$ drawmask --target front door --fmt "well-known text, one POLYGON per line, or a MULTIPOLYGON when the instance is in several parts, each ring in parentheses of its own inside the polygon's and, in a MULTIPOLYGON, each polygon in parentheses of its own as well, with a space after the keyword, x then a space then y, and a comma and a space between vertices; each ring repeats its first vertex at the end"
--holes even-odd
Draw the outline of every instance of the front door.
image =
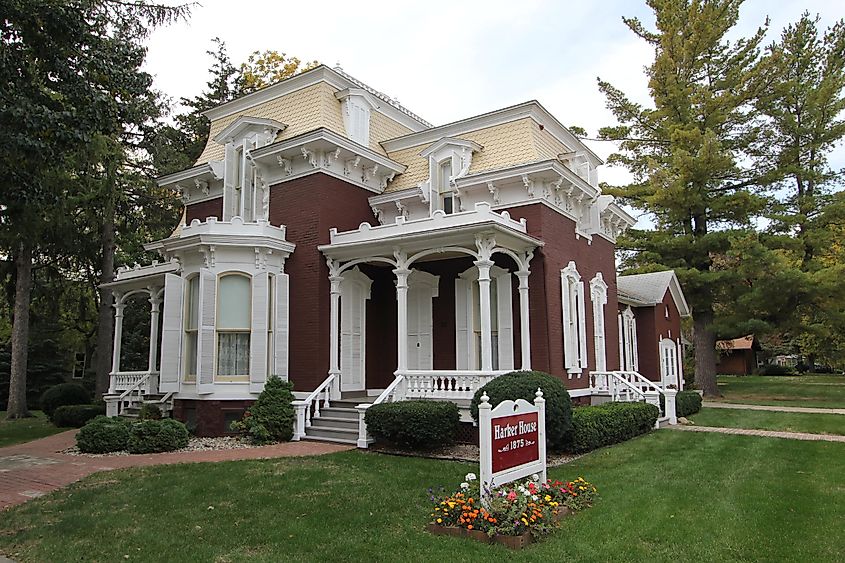
POLYGON ((341 292, 340 350, 341 391, 363 391, 365 387, 365 373, 366 359, 365 355, 366 337, 366 302, 370 297, 371 280, 356 268, 342 273, 341 292))
POLYGON ((664 388, 673 385, 678 389, 678 374, 677 351, 676 344, 671 339, 665 338, 660 341, 661 382, 664 388))
POLYGON ((439 277, 420 270, 415 270, 409 275, 408 302, 408 343, 408 370, 433 370, 433 314, 432 299, 438 295, 438 289, 439 277))

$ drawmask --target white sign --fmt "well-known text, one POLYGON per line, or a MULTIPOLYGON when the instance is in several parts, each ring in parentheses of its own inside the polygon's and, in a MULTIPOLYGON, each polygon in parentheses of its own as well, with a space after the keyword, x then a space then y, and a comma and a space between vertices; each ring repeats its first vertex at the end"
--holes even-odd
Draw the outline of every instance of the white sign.
POLYGON ((484 392, 479 407, 480 476, 482 491, 534 474, 539 474, 542 482, 546 482, 546 448, 545 403, 542 391, 538 388, 533 405, 524 399, 508 400, 502 402, 494 408, 489 404, 489 398, 484 392))

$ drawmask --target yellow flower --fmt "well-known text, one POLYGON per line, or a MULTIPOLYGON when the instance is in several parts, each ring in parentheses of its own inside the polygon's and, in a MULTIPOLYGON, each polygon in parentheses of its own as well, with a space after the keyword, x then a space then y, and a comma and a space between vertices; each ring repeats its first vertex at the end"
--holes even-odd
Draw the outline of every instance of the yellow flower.
POLYGON ((439 524, 442 523, 442 519, 440 518, 439 518, 435 521, 439 524))

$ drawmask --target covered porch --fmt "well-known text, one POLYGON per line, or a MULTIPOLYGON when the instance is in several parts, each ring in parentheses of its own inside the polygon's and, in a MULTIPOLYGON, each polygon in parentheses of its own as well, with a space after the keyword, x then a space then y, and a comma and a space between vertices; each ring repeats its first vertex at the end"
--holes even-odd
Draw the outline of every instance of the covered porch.
POLYGON ((493 212, 487 203, 478 203, 472 211, 448 214, 436 210, 430 218, 407 222, 401 215, 393 224, 373 227, 364 222, 356 231, 331 232, 331 243, 320 247, 327 260, 331 290, 329 374, 324 386, 334 400, 346 394, 382 391, 375 403, 387 400, 436 399, 466 402, 489 380, 514 369, 531 370, 528 288, 533 251, 543 243, 526 234, 525 223, 512 220, 507 213, 493 212))

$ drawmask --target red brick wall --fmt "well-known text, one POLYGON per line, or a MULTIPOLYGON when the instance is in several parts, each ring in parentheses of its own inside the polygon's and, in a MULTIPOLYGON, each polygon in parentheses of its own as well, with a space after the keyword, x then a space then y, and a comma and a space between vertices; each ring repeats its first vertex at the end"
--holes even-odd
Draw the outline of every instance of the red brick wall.
POLYGON ((193 431, 196 436, 205 437, 223 436, 232 433, 225 423, 227 416, 240 418, 245 410, 253 404, 255 400, 174 400, 173 418, 195 427, 193 431))
POLYGON ((341 231, 355 229, 364 221, 377 224, 367 200, 373 193, 322 173, 318 173, 272 186, 269 207, 270 224, 286 226, 286 239, 296 244, 296 249, 286 263, 285 270, 290 276, 290 300, 289 373, 297 391, 312 390, 327 377, 329 364, 330 286, 325 258, 316 247, 330 242, 329 228, 336 228, 341 231))
POLYGON ((637 333, 638 341, 637 346, 639 373, 654 381, 660 381, 660 367, 659 344, 660 339, 669 338, 676 342, 681 333, 681 322, 679 312, 669 291, 667 289, 661 304, 649 307, 633 307, 637 324, 637 333), (666 310, 668 306, 669 318, 666 317, 666 310))
POLYGON ((186 220, 186 224, 190 225, 194 218, 204 222, 207 217, 216 217, 221 221, 223 216, 223 198, 221 197, 197 203, 186 205, 185 210, 186 220))

